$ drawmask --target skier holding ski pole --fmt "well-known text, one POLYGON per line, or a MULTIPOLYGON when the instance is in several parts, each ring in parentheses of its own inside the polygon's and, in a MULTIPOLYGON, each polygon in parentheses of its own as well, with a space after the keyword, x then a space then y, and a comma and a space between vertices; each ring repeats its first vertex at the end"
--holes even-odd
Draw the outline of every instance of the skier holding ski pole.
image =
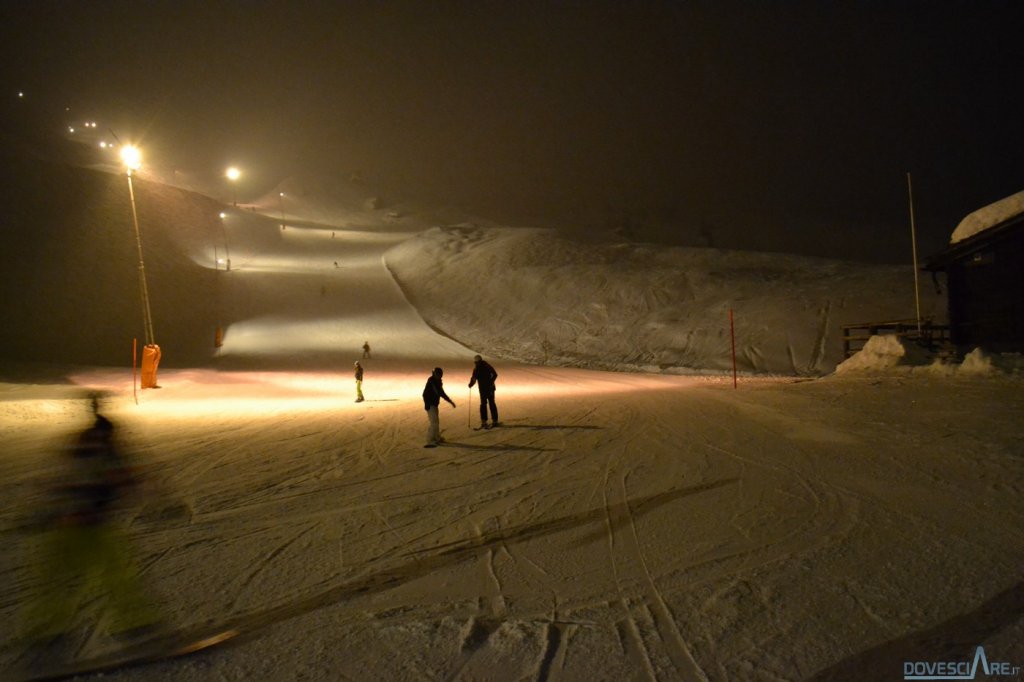
POLYGON ((479 355, 474 355, 474 368, 469 385, 470 389, 477 383, 480 396, 480 405, 481 429, 487 429, 500 425, 498 418, 498 412, 495 401, 495 381, 498 375, 494 368, 479 355), (491 423, 487 422, 488 408, 490 413, 491 423))
POLYGON ((439 416, 438 412, 440 400, 445 399, 454 409, 456 405, 446 394, 443 387, 443 369, 436 366, 427 381, 423 391, 424 408, 428 417, 428 424, 427 441, 424 447, 432 448, 442 443, 444 439, 440 436, 439 416))

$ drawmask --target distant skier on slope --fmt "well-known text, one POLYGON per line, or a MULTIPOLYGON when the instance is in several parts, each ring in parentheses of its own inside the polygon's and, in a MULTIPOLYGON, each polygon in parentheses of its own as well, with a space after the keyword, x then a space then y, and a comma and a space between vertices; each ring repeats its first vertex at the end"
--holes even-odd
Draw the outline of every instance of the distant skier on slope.
POLYGON ((355 402, 363 402, 364 398, 361 387, 362 387, 363 377, 363 368, 358 360, 354 364, 354 373, 356 389, 356 398, 355 402))
POLYGON ((440 435, 439 416, 439 403, 442 398, 448 402, 454 409, 456 405, 445 393, 442 380, 443 368, 436 367, 426 382, 422 395, 428 418, 427 442, 424 447, 435 447, 443 441, 440 435))
POLYGON ((363 359, 371 359, 371 350, 368 341, 365 341, 362 347, 363 351, 363 359))
POLYGON ((479 355, 474 355, 474 368, 469 385, 470 389, 477 383, 480 397, 480 404, 481 428, 486 429, 499 425, 498 412, 495 401, 495 381, 498 375, 494 368, 479 355), (491 423, 487 422, 488 406, 490 411, 491 423))

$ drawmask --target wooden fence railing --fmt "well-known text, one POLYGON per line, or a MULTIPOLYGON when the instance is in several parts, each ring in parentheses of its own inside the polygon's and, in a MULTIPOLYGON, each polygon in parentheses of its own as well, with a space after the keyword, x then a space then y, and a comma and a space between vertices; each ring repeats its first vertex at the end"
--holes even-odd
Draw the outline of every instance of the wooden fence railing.
POLYGON ((935 324, 929 319, 922 319, 919 327, 917 319, 905 319, 879 322, 848 324, 841 325, 844 357, 848 358, 861 349, 871 336, 888 334, 915 340, 918 344, 931 350, 937 350, 950 344, 949 326, 944 324, 935 324))

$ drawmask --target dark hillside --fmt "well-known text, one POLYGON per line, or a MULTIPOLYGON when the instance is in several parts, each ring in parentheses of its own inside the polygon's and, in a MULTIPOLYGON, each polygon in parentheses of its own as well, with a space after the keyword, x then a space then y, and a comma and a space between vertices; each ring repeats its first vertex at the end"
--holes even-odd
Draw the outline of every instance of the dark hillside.
MULTIPOLYGON (((88 160, 92 152, 82 145, 54 138, 42 144, 26 144, 32 137, 26 136, 5 145, 0 153, 0 175, 7 201, 0 223, 0 284, 3 290, 0 312, 5 323, 0 335, 0 356, 6 359, 101 365, 129 365, 133 336, 144 342, 137 250, 126 176, 71 165, 88 160), (71 162, 55 160, 63 156, 71 162)), ((165 365, 199 364, 211 358, 217 313, 217 273, 213 268, 213 248, 222 233, 218 215, 222 205, 206 197, 136 178, 134 182, 156 340, 163 350, 165 365)))

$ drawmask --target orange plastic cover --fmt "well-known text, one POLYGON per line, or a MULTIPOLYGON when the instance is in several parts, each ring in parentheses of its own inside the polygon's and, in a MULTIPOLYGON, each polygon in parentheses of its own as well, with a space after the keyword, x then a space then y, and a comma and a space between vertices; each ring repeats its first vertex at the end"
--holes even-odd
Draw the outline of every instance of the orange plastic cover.
POLYGON ((157 388, 157 374, 161 353, 159 346, 155 344, 149 344, 144 346, 141 366, 141 388, 157 388))

